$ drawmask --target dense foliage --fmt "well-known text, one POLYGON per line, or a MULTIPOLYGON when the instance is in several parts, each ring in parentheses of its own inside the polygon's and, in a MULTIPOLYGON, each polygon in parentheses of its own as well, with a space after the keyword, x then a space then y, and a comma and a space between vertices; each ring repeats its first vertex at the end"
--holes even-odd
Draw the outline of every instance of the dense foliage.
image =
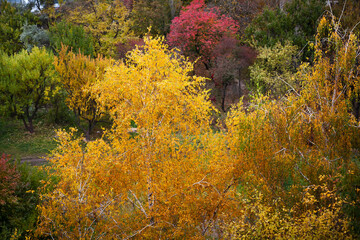
POLYGON ((93 42, 91 35, 85 33, 84 27, 80 26, 71 24, 64 21, 62 21, 50 27, 50 32, 51 46, 55 52, 59 52, 63 45, 67 46, 69 50, 70 50, 76 53, 80 52, 85 55, 92 56, 94 55, 94 51, 93 42))
POLYGON ((49 36, 47 31, 35 25, 25 25, 22 27, 23 31, 20 36, 20 40, 24 45, 25 48, 29 51, 31 51, 34 46, 36 46, 40 48, 43 47, 49 47, 50 41, 49 36))
POLYGON ((131 16, 131 22, 132 20, 131 28, 135 33, 136 35, 141 36, 145 35, 148 31, 149 26, 151 26, 150 34, 159 35, 164 35, 168 34, 170 30, 171 20, 179 13, 182 1, 178 0, 139 0, 135 2, 131 16))
POLYGON ((53 64, 53 55, 45 50, 34 47, 30 53, 25 50, 11 56, 8 56, 4 53, 0 53, 0 76, 1 80, 0 85, 0 98, 2 102, 2 105, 0 109, 1 113, 16 116, 21 119, 22 119, 25 127, 30 133, 34 132, 34 128, 33 121, 40 108, 50 101, 50 97, 56 93, 56 75, 53 64))
POLYGON ((280 42, 284 44, 288 41, 292 44, 297 46, 302 52, 301 57, 305 60, 312 57, 312 52, 308 45, 308 41, 313 41, 316 31, 316 27, 325 9, 325 0, 294 0, 286 4, 284 11, 278 8, 272 9, 267 8, 251 22, 245 31, 245 38, 252 44, 257 47, 271 47, 280 42))
POLYGON ((207 9, 204 0, 195 0, 181 11, 180 16, 175 18, 172 23, 168 39, 170 45, 178 47, 184 55, 189 56, 193 61, 201 57, 200 61, 204 63, 207 68, 209 68, 210 62, 213 58, 213 52, 214 48, 220 41, 223 37, 230 37, 234 38, 238 27, 235 21, 228 17, 220 14, 217 8, 213 8, 207 9))
POLYGON ((39 203, 39 189, 42 184, 40 183, 46 178, 44 172, 33 167, 28 166, 24 164, 14 164, 10 158, 4 155, 0 159, 0 178, 1 182, 0 187, 1 196, 0 203, 0 237, 3 239, 25 239, 25 236, 31 235, 37 222, 38 212, 36 208, 39 203))
POLYGON ((149 238, 156 236, 168 237, 193 236, 206 232, 208 223, 212 218, 212 213, 222 195, 218 195, 214 188, 201 188, 202 182, 209 181, 216 185, 220 183, 215 178, 217 169, 208 169, 205 160, 212 161, 206 153, 197 149, 203 134, 209 130, 209 112, 212 106, 206 100, 208 93, 200 88, 204 83, 204 78, 188 76, 193 66, 173 51, 169 51, 160 39, 145 39, 144 51, 134 50, 125 64, 120 63, 107 72, 104 81, 95 86, 95 91, 99 96, 98 101, 104 109, 108 110, 114 121, 113 129, 106 135, 107 141, 100 139, 89 144, 82 150, 80 139, 72 140, 72 135, 64 132, 59 132, 60 146, 51 160, 55 166, 53 174, 62 177, 55 191, 43 196, 46 203, 40 207, 42 219, 38 234, 48 234, 59 237, 84 238, 96 237, 111 238, 124 238, 139 235, 149 238), (130 136, 128 131, 132 120, 137 126, 136 134, 130 136), (211 205, 203 205, 207 198, 211 205), (203 224, 203 229, 197 229, 203 224), (71 230, 76 225, 76 231, 71 230))
POLYGON ((49 1, 37 1, 39 12, 33 13, 20 5, 0 2, 0 101, 1 122, 11 121, 2 126, 0 144, 6 152, 18 146, 36 148, 20 141, 7 149, 11 133, 18 133, 17 139, 41 141, 42 130, 56 139, 57 146, 47 158, 48 164, 41 168, 21 164, 4 155, 0 158, 0 238, 9 239, 254 239, 355 239, 360 236, 360 116, 360 51, 357 20, 359 15, 357 1, 292 0, 287 2, 274 0, 239 1, 225 0, 138 0, 99 0, 59 1, 59 8, 54 8, 49 1), (7 126, 21 125, 21 121, 13 118, 21 118, 28 132, 10 131, 7 126), (61 130, 54 130, 48 121, 61 122, 61 130))
POLYGON ((271 92, 272 95, 277 97, 282 96, 289 91, 296 91, 299 89, 300 81, 296 75, 299 65, 299 59, 297 58, 298 48, 288 42, 283 45, 279 42, 272 47, 261 47, 258 49, 259 53, 256 60, 255 64, 249 67, 250 73, 250 82, 249 87, 253 90, 253 94, 263 94, 271 92))
POLYGON ((83 27, 86 33, 92 36, 94 43, 95 56, 101 54, 108 56, 115 56, 115 44, 121 42, 130 34, 127 20, 129 13, 127 9, 120 0, 110 1, 101 1, 88 0, 84 1, 80 1, 76 7, 70 11, 69 15, 67 20, 72 23, 83 27))
POLYGON ((30 13, 30 9, 25 9, 17 8, 5 0, 1 0, 0 5, 0 50, 5 52, 8 54, 12 54, 21 51, 22 47, 22 43, 20 40, 20 36, 22 32, 22 28, 24 24, 36 24, 38 21, 38 17, 30 13))

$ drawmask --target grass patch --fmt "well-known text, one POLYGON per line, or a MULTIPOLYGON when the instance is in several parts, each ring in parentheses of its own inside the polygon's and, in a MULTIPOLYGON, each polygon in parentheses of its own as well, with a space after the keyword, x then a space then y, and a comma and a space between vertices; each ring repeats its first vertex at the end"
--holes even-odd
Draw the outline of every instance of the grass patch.
POLYGON ((55 129, 60 127, 39 122, 35 122, 35 133, 31 134, 24 129, 23 123, 19 120, 11 120, 3 118, 0 118, 0 153, 10 154, 13 158, 14 157, 18 159, 27 158, 37 158, 42 157, 46 155, 52 150, 56 147, 56 143, 54 139, 55 135, 55 129))

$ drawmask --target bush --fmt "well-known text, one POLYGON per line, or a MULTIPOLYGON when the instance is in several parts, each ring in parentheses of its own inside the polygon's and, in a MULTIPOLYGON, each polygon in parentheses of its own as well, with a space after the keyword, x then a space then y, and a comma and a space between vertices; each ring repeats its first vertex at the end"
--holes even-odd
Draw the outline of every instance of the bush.
POLYGON ((42 185, 42 181, 46 179, 46 176, 42 170, 36 167, 33 167, 26 164, 12 163, 9 162, 9 158, 3 155, 0 161, 0 190, 1 194, 0 201, 0 224, 1 228, 0 235, 0 239, 10 239, 10 237, 16 237, 19 239, 25 239, 25 236, 30 236, 37 222, 38 212, 36 208, 39 203, 39 196, 38 191, 42 185))
POLYGON ((15 167, 9 163, 9 156, 3 154, 0 159, 0 206, 3 206, 7 204, 16 202, 17 200, 15 193, 16 188, 18 187, 19 181, 20 176, 15 167))
POLYGON ((234 239, 356 239, 351 234, 351 227, 350 220, 343 215, 342 207, 347 203, 337 196, 335 189, 330 190, 326 183, 322 185, 315 185, 305 189, 302 193, 303 198, 295 207, 288 209, 281 205, 281 201, 278 200, 271 203, 265 201, 261 193, 256 192, 248 199, 244 199, 243 204, 244 208, 241 216, 237 221, 233 221, 225 226, 225 234, 227 238, 234 239))
POLYGON ((34 133, 34 128, 33 121, 41 107, 45 106, 56 93, 60 89, 58 89, 56 80, 57 76, 54 69, 53 62, 53 55, 49 53, 44 49, 40 49, 35 46, 29 54, 26 50, 9 57, 4 54, 0 54, 0 77, 2 80, 0 83, 0 98, 3 104, 0 107, 0 113, 16 116, 20 119, 22 119, 25 127, 29 132, 34 133))
POLYGON ((38 48, 44 47, 48 48, 50 43, 48 31, 45 30, 40 28, 35 25, 24 25, 23 27, 23 31, 20 36, 20 40, 28 51, 31 52, 32 48, 35 46, 40 47, 38 48))

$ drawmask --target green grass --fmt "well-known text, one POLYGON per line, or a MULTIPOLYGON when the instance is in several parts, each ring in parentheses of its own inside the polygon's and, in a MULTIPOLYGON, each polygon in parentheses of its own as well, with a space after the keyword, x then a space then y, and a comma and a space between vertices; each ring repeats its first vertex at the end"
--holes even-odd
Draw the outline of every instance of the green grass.
POLYGON ((56 126, 50 125, 39 122, 35 123, 35 133, 31 134, 25 130, 23 124, 20 120, 6 119, 0 117, 0 154, 4 153, 9 154, 17 159, 28 158, 37 158, 45 156, 52 150, 56 147, 56 143, 54 139, 55 135, 55 130, 60 127, 56 126))

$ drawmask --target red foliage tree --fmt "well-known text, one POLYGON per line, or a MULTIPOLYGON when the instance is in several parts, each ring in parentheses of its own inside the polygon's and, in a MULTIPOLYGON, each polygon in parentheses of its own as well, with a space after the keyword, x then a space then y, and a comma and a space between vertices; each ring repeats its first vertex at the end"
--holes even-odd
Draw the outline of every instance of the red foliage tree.
POLYGON ((194 60, 200 57, 206 68, 210 69, 210 63, 213 58, 213 50, 223 37, 227 37, 234 38, 238 30, 238 24, 231 18, 221 14, 217 7, 207 8, 203 0, 193 0, 190 5, 182 9, 180 16, 173 19, 168 37, 169 44, 172 46, 177 47, 187 56, 192 60, 194 60))
POLYGON ((9 157, 7 155, 3 154, 0 158, 0 206, 9 203, 16 201, 15 191, 19 183, 20 179, 20 175, 17 171, 15 167, 16 166, 12 166, 7 162, 9 161, 9 157))

